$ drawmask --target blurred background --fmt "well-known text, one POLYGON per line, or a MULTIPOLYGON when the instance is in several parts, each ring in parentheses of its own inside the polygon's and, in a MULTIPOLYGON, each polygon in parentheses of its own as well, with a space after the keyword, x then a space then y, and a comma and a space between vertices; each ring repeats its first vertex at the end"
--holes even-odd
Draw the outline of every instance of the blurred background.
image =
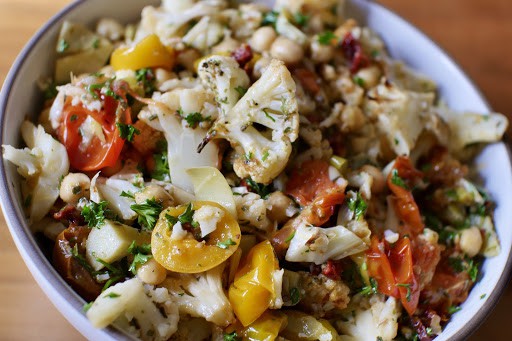
MULTIPOLYGON (((512 1, 508 0, 379 0, 379 2, 396 12, 426 33, 456 60, 480 88, 494 110, 503 113, 512 118, 512 13, 512 1)), ((15 247, 2 214, 0 216, 0 339, 5 341, 16 340, 83 340, 82 336, 73 328, 48 300, 28 271, 15 247)), ((0 85, 4 82, 7 73, 16 56, 31 36, 38 30, 40 26, 72 0, 0 0, 0 85)), ((494 311, 470 340, 488 340, 501 341, 510 340, 508 325, 512 319, 512 288, 508 287, 494 311)))

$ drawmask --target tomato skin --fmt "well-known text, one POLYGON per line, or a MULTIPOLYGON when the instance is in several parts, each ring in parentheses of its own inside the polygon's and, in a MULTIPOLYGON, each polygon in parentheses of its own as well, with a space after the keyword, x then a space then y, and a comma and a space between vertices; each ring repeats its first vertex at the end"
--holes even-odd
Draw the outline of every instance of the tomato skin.
POLYGON ((286 193, 294 198, 300 205, 305 206, 311 203, 320 195, 327 190, 335 185, 330 179, 328 173, 329 164, 322 160, 309 160, 302 163, 301 166, 293 171, 286 185, 286 193))
POLYGON ((423 232, 424 226, 419 209, 410 190, 392 182, 393 175, 393 171, 397 171, 399 177, 408 182, 406 183, 412 183, 417 182, 418 178, 422 177, 422 173, 414 168, 408 158, 403 156, 400 156, 396 158, 394 166, 387 179, 387 184, 390 191, 394 194, 393 198, 394 207, 395 211, 405 224, 406 224, 405 229, 416 235, 423 232))
POLYGON ((103 103, 103 109, 99 112, 89 110, 81 105, 71 105, 71 98, 66 101, 63 111, 63 120, 57 131, 57 134, 60 141, 66 148, 71 166, 76 169, 82 171, 94 171, 99 170, 105 167, 111 167, 115 165, 124 146, 124 141, 120 136, 116 123, 131 124, 131 110, 128 106, 125 108, 121 108, 121 101, 126 101, 121 84, 117 84, 116 91, 120 97, 119 101, 110 96, 100 95, 103 103), (89 116, 100 124, 105 139, 104 143, 97 137, 92 138, 89 145, 85 149, 81 148, 82 137, 80 133, 80 127, 89 116))
POLYGON ((407 236, 401 237, 392 247, 385 241, 379 241, 377 237, 373 236, 371 240, 371 248, 366 252, 368 272, 371 277, 375 278, 378 284, 378 291, 389 296, 400 298, 403 306, 410 315, 413 315, 416 310, 419 301, 420 289, 413 270, 413 259, 411 241, 407 236))

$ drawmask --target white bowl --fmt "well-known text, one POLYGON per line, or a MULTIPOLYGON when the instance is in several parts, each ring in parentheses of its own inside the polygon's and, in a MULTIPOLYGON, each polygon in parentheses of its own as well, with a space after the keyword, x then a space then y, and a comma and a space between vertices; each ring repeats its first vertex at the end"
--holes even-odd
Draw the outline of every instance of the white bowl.
MULTIPOLYGON (((92 25, 102 16, 113 17, 123 22, 133 22, 137 20, 144 5, 157 4, 158 0, 141 1, 137 0, 80 0, 70 5, 48 22, 27 44, 15 62, 3 86, 0 101, 0 142, 20 147, 19 128, 27 113, 34 117, 40 111, 42 96, 36 85, 38 78, 51 75, 55 58, 54 47, 61 24, 65 19, 92 25)), ((512 171, 508 149, 502 142, 487 147, 477 159, 478 168, 487 189, 496 203, 495 218, 496 228, 502 247, 501 253, 496 257, 485 260, 481 271, 482 275, 459 312, 454 315, 444 331, 436 340, 464 340, 480 325, 496 304, 508 281, 512 266, 510 255, 512 244, 512 231, 509 227, 509 218, 512 211, 512 171)), ((481 94, 459 67, 436 45, 409 23, 376 3, 360 0, 348 0, 348 14, 377 31, 384 40, 391 55, 404 61, 415 69, 429 76, 439 84, 440 95, 452 109, 488 112, 490 108, 481 94)), ((83 301, 61 278, 41 251, 29 229, 23 212, 19 178, 14 166, 2 160, 0 164, 0 187, 1 205, 13 238, 26 264, 41 287, 61 313, 86 337, 93 340, 116 340, 129 338, 114 328, 99 330, 92 328, 82 311, 83 301)))

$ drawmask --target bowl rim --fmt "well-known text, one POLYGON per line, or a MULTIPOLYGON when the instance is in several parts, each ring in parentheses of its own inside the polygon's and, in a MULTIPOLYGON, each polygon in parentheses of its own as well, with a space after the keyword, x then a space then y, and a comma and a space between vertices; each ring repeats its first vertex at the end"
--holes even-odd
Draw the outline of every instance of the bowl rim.
MULTIPOLYGON (((39 286, 52 303, 68 321, 72 325, 84 336, 90 338, 107 336, 113 339, 133 339, 112 326, 99 330, 92 328, 86 317, 78 307, 82 306, 81 300, 71 287, 67 285, 48 260, 42 253, 36 242, 32 233, 22 227, 25 217, 18 216, 10 191, 3 158, 0 164, 0 203, 6 222, 16 246, 26 265, 39 286)), ((4 126, 7 109, 13 85, 28 56, 32 53, 32 49, 53 26, 70 12, 87 3, 87 0, 76 0, 64 7, 47 21, 30 39, 25 45, 14 61, 4 81, 0 94, 0 127, 4 126)), ((496 305, 512 277, 512 250, 508 250, 508 259, 495 286, 485 302, 472 318, 470 322, 460 328, 453 340, 466 340, 484 322, 496 305)), ((488 111, 492 110, 484 95, 460 65, 450 55, 428 36, 410 22, 385 6, 372 0, 347 0, 353 3, 365 6, 375 6, 392 18, 403 23, 437 49, 440 54, 465 80, 477 93, 488 111)), ((508 146, 502 142, 505 145, 510 164, 512 155, 508 146)), ((0 141, 4 141, 4 131, 0 128, 0 141)))

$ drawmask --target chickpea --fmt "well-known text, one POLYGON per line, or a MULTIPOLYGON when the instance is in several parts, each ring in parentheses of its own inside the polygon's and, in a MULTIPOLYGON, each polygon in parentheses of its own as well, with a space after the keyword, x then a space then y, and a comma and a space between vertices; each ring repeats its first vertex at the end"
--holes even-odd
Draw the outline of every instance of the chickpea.
POLYGON ((88 176, 82 173, 70 173, 64 177, 61 183, 60 190, 60 197, 64 202, 69 203, 77 203, 80 198, 84 197, 88 198, 90 193, 90 186, 91 182, 88 176))
POLYGON ((104 18, 99 21, 97 25, 96 32, 100 35, 112 41, 120 40, 124 35, 124 27, 118 22, 114 19, 110 18, 104 18))
POLYGON ((376 66, 375 65, 361 69, 355 74, 354 78, 358 78, 362 80, 363 87, 367 89, 376 86, 379 82, 381 74, 381 73, 380 69, 376 66))
POLYGON ((241 44, 240 42, 234 39, 230 38, 226 38, 221 42, 213 47, 212 49, 212 53, 215 54, 229 54, 239 47, 241 44))
POLYGON ((317 39, 313 39, 310 46, 311 50, 311 57, 314 62, 319 63, 324 63, 328 62, 333 58, 334 54, 334 50, 333 46, 320 44, 318 40, 317 39))
POLYGON ((292 213, 293 213, 294 204, 292 200, 280 191, 276 191, 269 196, 267 200, 267 214, 268 218, 279 223, 283 223, 290 219, 290 208, 292 213))
POLYGON ((153 258, 148 260, 148 261, 137 268, 137 277, 143 282, 152 285, 157 285, 161 283, 166 279, 167 275, 167 270, 161 265, 153 258))
POLYGON ((360 169, 363 171, 367 173, 373 178, 373 182, 371 187, 372 193, 376 194, 380 193, 384 190, 386 183, 384 176, 380 170, 373 166, 369 165, 365 165, 360 169))
POLYGON ((260 52, 266 51, 270 49, 277 36, 277 35, 273 28, 268 26, 264 26, 255 31, 250 41, 250 45, 255 51, 260 52))
POLYGON ((152 184, 150 184, 141 191, 134 194, 135 200, 137 204, 141 204, 149 200, 153 199, 160 203, 164 208, 174 205, 174 201, 170 194, 164 189, 160 186, 152 184))
POLYGON ((480 250, 482 246, 483 242, 481 232, 477 227, 474 226, 469 228, 462 231, 460 238, 459 245, 461 249, 467 256, 472 257, 476 256, 480 250))
POLYGON ((297 43, 283 36, 279 36, 272 44, 270 52, 272 57, 282 60, 286 64, 294 64, 299 62, 303 59, 304 55, 304 51, 302 47, 297 43))

